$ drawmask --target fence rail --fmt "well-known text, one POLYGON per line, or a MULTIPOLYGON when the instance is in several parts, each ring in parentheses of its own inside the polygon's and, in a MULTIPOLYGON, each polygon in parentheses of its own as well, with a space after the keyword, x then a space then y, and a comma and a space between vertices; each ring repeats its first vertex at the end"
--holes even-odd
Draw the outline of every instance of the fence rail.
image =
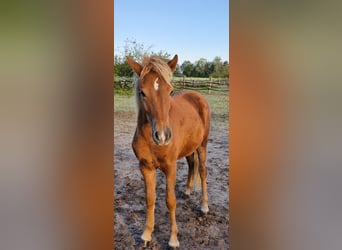
MULTIPOLYGON (((176 77, 172 79, 172 85, 173 83, 175 89, 184 89, 201 90, 208 91, 209 95, 212 91, 216 91, 225 92, 229 91, 229 80, 227 79, 205 78, 199 78, 195 79, 191 78, 184 78, 186 77, 178 78, 176 77)), ((133 82, 132 78, 126 77, 116 77, 114 80, 114 84, 122 88, 126 88, 128 89, 133 88, 133 82)))

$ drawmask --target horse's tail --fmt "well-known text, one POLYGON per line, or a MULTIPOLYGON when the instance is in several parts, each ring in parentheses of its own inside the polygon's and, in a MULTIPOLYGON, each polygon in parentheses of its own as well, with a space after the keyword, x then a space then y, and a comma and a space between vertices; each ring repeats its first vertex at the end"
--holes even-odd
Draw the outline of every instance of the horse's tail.
POLYGON ((199 191, 201 186, 201 180, 199 172, 199 167, 200 163, 199 160, 199 156, 197 150, 195 150, 194 155, 194 164, 193 179, 194 187, 196 191, 199 191))

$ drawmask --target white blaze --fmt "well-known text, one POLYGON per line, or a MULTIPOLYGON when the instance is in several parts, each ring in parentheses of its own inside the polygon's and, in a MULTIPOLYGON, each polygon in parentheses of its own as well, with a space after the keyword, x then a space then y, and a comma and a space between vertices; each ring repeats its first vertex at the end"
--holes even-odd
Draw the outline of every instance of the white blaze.
POLYGON ((158 81, 157 83, 158 79, 159 78, 157 78, 154 83, 154 87, 156 91, 158 90, 159 86, 158 81))

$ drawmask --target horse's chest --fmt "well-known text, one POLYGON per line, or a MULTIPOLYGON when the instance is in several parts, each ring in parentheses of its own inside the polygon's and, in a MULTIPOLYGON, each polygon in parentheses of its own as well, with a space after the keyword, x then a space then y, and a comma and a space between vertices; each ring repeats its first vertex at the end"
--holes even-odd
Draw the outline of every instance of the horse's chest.
POLYGON ((163 163, 167 161, 168 159, 172 159, 173 158, 170 152, 166 150, 152 150, 151 154, 152 154, 153 157, 155 162, 159 163, 163 163))

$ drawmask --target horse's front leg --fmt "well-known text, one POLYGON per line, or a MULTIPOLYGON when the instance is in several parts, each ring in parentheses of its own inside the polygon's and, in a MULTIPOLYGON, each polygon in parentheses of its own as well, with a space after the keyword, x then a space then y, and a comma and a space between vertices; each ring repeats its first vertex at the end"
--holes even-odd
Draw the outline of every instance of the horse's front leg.
POLYGON ((169 165, 164 172, 166 176, 166 204, 169 210, 170 217, 171 231, 169 243, 168 243, 170 247, 179 247, 179 242, 177 237, 178 229, 176 222, 176 198, 175 193, 176 171, 176 163, 172 163, 174 164, 169 165))
POLYGON ((144 178, 145 185, 146 201, 146 222, 144 231, 141 237, 144 241, 145 243, 145 247, 147 242, 151 241, 151 235, 153 231, 154 227, 154 220, 155 200, 156 174, 156 170, 153 168, 148 167, 141 164, 140 165, 140 169, 142 174, 144 178))

